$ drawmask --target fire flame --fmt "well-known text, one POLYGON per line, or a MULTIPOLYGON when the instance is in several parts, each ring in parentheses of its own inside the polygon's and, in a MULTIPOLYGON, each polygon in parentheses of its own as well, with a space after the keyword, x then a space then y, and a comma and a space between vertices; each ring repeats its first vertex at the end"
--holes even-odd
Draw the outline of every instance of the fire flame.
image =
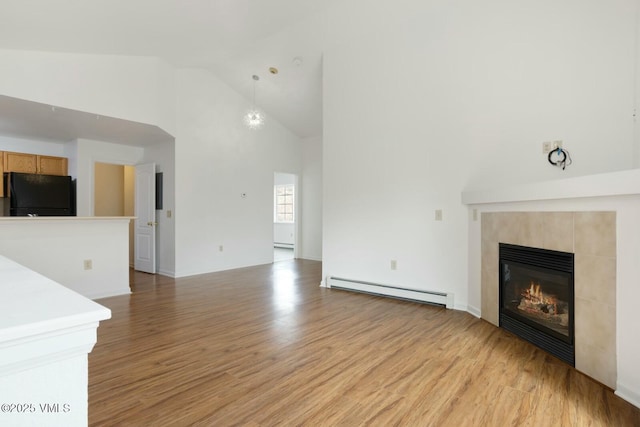
POLYGON ((554 311, 557 314, 557 299, 553 296, 546 294, 541 290, 541 286, 539 283, 537 284, 532 281, 531 280, 529 289, 525 289, 522 295, 533 304, 540 304, 553 305, 554 311))

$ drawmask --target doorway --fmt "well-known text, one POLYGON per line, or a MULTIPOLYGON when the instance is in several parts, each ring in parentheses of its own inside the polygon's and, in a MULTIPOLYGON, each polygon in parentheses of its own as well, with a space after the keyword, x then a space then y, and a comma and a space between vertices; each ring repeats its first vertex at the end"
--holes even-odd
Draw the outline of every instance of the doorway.
MULTIPOLYGON (((105 163, 95 162, 94 167, 94 216, 129 216, 133 217, 135 214, 135 198, 134 194, 135 182, 135 167, 131 166, 105 163)), ((134 222, 130 220, 129 229, 129 264, 132 268, 134 264, 134 222)))
POLYGON ((274 198, 273 219, 274 223, 273 236, 274 262, 290 260, 294 259, 296 255, 296 249, 298 221, 298 187, 297 183, 298 179, 297 175, 288 173, 274 172, 274 198))

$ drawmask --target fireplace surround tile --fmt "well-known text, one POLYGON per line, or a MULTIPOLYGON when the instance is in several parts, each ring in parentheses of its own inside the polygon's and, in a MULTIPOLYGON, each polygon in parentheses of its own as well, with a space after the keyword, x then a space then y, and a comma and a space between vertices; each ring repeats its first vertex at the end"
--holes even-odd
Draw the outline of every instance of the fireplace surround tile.
MULTIPOLYGON (((482 283, 498 283, 499 278, 497 266, 499 249, 497 244, 488 239, 482 239, 482 254, 488 258, 496 260, 495 264, 482 262, 482 283)), ((498 310, 492 309, 499 306, 499 291, 498 287, 493 287, 487 286, 482 288, 481 303, 481 312, 487 314, 483 318, 493 324, 498 326, 498 310)))
POLYGON ((499 234, 498 236, 501 213, 489 214, 481 213, 481 233, 482 239, 493 242, 499 240, 499 234))
POLYGON ((503 215, 498 217, 498 239, 500 242, 512 244, 519 244, 521 232, 521 224, 523 220, 523 213, 514 213, 509 215, 503 215))
POLYGON ((594 255, 612 257, 616 257, 616 219, 615 212, 575 212, 575 253, 586 255, 594 255))
POLYGON ((616 345, 616 212, 483 212, 481 216, 481 317, 498 327, 499 310, 498 243, 507 243, 575 253, 575 353, 576 369, 612 388, 616 385, 617 374, 616 345))
MULTIPOLYGON (((577 297, 576 296, 575 325, 576 329, 581 331, 578 341, 598 349, 599 352, 608 352, 611 356, 615 356, 615 351, 610 351, 615 348, 616 341, 615 336, 610 333, 610 325, 615 323, 615 307, 577 297)), ((588 355, 582 355, 581 359, 585 358, 588 355)))
POLYGON ((575 296, 605 305, 616 307, 616 258, 577 254, 575 256, 575 282, 581 284, 575 288, 575 296))
POLYGON ((543 219, 543 246, 540 246, 544 249, 566 252, 573 252, 574 242, 574 216, 572 212, 551 212, 540 215, 543 219))
POLYGON ((580 359, 576 358, 576 369, 595 379, 610 388, 615 389, 617 380, 616 355, 609 352, 603 352, 597 347, 590 346, 585 344, 581 344, 576 342, 576 357, 579 353, 581 355, 580 359))
POLYGON ((522 245, 526 242, 528 246, 542 248, 544 244, 544 229, 545 231, 544 217, 534 212, 524 212, 516 217, 519 224, 519 229, 518 244, 522 245))

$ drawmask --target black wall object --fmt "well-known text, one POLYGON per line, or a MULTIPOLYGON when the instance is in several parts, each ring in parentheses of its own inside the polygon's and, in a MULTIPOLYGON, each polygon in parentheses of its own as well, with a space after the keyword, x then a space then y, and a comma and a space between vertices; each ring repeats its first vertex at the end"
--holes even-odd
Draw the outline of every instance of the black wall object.
POLYGON ((155 197, 156 203, 156 210, 160 210, 163 209, 163 173, 161 172, 157 172, 156 175, 156 187, 155 185, 156 191, 155 197))

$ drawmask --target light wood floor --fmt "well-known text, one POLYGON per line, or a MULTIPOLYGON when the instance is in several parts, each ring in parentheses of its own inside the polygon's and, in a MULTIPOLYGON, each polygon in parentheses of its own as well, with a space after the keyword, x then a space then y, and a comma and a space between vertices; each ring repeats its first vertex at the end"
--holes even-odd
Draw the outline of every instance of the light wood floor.
POLYGON ((522 340, 466 313, 391 299, 320 288, 321 263, 297 260, 176 280, 138 273, 132 275, 133 295, 103 299, 99 302, 112 309, 113 319, 100 324, 97 344, 89 358, 89 420, 91 425, 144 426, 308 425, 507 426, 640 426, 640 411, 615 396, 613 392, 522 340))

